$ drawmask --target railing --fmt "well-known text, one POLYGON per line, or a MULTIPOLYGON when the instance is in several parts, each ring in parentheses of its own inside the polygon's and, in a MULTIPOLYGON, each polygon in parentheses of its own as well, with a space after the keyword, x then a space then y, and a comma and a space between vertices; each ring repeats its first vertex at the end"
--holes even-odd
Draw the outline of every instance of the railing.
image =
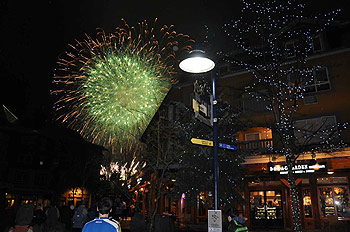
POLYGON ((267 153, 272 146, 273 146, 273 142, 272 139, 266 139, 264 140, 243 141, 239 141, 239 144, 238 142, 237 147, 239 151, 250 152, 267 153))

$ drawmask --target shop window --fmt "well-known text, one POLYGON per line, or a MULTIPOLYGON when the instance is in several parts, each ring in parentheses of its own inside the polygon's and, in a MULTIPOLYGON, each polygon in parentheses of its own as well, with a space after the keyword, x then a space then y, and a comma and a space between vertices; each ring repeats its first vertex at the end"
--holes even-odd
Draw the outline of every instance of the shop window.
POLYGON ((251 222, 254 227, 275 228, 279 227, 283 227, 283 223, 282 202, 281 192, 277 190, 270 190, 266 191, 250 191, 250 202, 251 222))
POLYGON ((337 211, 337 216, 339 217, 343 217, 350 218, 349 196, 349 189, 346 187, 334 187, 334 203, 336 207, 337 211))
POLYGON ((304 217, 306 218, 310 218, 314 217, 312 215, 312 209, 311 198, 311 194, 310 189, 304 189, 303 192, 303 199, 304 213, 304 217))
POLYGON ((323 187, 319 188, 319 196, 320 204, 321 216, 324 217, 336 216, 342 218, 350 218, 349 192, 349 188, 344 186, 333 186, 331 187, 323 187))
POLYGON ((335 215, 334 202, 333 196, 333 192, 332 188, 319 188, 319 190, 320 198, 319 196, 320 202, 321 216, 324 217, 334 216, 335 215))
POLYGON ((258 191, 260 192, 255 191, 250 193, 251 212, 254 214, 252 215, 254 219, 266 219, 265 210, 265 204, 264 191, 258 191))

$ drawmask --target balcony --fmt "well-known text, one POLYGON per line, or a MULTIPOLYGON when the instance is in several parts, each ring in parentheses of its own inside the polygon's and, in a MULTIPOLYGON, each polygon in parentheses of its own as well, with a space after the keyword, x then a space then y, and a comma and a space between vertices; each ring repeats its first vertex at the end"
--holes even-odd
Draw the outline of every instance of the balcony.
POLYGON ((257 153, 261 154, 268 153, 269 153, 270 149, 273 145, 273 140, 271 139, 264 139, 260 140, 243 141, 239 141, 237 145, 238 151, 244 152, 257 153))

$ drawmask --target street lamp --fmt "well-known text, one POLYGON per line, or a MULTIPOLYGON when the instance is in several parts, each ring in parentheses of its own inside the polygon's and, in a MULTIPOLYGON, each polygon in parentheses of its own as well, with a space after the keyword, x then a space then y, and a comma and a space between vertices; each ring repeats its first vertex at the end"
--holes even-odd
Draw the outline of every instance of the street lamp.
MULTIPOLYGON (((216 88, 216 75, 215 71, 212 71, 212 100, 213 106, 212 110, 213 114, 213 154, 214 176, 214 209, 217 210, 218 208, 218 135, 216 111, 217 111, 216 88)), ((211 59, 206 56, 204 51, 200 50, 194 50, 189 53, 189 57, 180 62, 179 67, 184 71, 191 73, 204 73, 213 70, 215 67, 215 63, 211 59)))
POLYGON ((205 55, 205 52, 201 50, 194 50, 189 53, 189 57, 180 62, 179 67, 184 71, 191 73, 204 73, 210 71, 215 67, 215 63, 205 55))

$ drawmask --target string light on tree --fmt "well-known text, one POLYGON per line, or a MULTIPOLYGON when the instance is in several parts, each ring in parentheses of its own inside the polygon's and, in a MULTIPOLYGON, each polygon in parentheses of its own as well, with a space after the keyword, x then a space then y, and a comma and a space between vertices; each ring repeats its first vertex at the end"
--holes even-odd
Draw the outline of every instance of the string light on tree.
POLYGON ((282 148, 278 150, 271 148, 271 152, 285 156, 288 169, 288 181, 291 190, 292 208, 294 231, 302 231, 297 190, 292 169, 294 163, 303 150, 310 148, 308 141, 316 137, 320 142, 313 145, 312 149, 320 151, 332 151, 342 148, 344 144, 339 140, 338 133, 345 124, 332 127, 323 127, 315 133, 308 133, 300 137, 295 136, 295 132, 298 128, 294 125, 295 115, 299 107, 299 103, 309 91, 308 87, 315 82, 315 72, 323 67, 307 64, 307 57, 314 51, 313 39, 326 29, 341 10, 335 10, 323 16, 305 16, 305 4, 299 0, 286 0, 258 1, 242 0, 243 5, 241 17, 237 20, 231 22, 224 25, 224 30, 234 42, 233 52, 220 52, 221 57, 227 62, 236 67, 243 68, 252 75, 255 82, 244 90, 259 102, 265 102, 266 109, 274 114, 275 121, 273 125, 269 125, 281 142, 282 148), (259 91, 262 89, 266 90, 266 92, 259 91), (236 54, 241 55, 236 58, 236 54))

